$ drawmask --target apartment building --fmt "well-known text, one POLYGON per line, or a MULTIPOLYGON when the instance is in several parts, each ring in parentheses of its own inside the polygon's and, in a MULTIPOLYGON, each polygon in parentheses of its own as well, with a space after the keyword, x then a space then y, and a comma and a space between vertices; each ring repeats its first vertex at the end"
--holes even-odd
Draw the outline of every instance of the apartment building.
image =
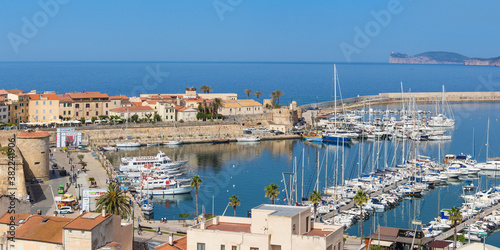
MULTIPOLYGON (((159 116, 160 116, 162 121, 175 121, 176 116, 175 113, 176 112, 175 107, 175 99, 167 95, 155 94, 157 95, 151 95, 146 97, 146 102, 148 106, 150 106, 154 105, 154 109, 159 116)), ((144 101, 143 104, 144 106, 144 101)))
POLYGON ((343 228, 339 226, 328 225, 311 221, 311 207, 272 205, 264 204, 252 209, 251 214, 251 218, 231 217, 219 216, 189 228, 187 231, 187 249, 195 249, 199 250, 212 249, 251 250, 298 250, 305 249, 338 250, 343 249, 343 228))
POLYGON ((155 113, 155 112, 151 107, 147 106, 132 106, 128 107, 122 107, 109 110, 110 116, 118 116, 123 119, 131 118, 132 116, 137 115, 139 119, 146 118, 150 115, 152 119, 155 113))
POLYGON ((79 93, 67 93, 63 95, 69 96, 73 101, 75 115, 74 116, 77 121, 83 117, 84 119, 89 120, 93 117, 99 117, 99 115, 109 115, 110 100, 108 95, 106 93, 94 92, 83 92, 79 93))
POLYGON ((0 123, 2 123, 4 124, 9 122, 9 113, 8 109, 9 107, 6 101, 7 100, 3 98, 5 97, 0 97, 0 123))
POLYGON ((240 100, 226 100, 222 102, 222 106, 220 107, 219 108, 218 113, 224 115, 224 116, 235 115, 247 115, 262 114, 264 111, 263 105, 254 100, 250 99, 244 99, 240 100))
POLYGON ((75 120, 75 114, 73 100, 67 95, 57 95, 57 96, 59 100, 59 115, 62 119, 67 120, 75 120))
POLYGON ((22 122, 28 122, 29 112, 28 108, 29 102, 29 94, 25 93, 21 93, 13 94, 8 95, 12 98, 7 101, 9 108, 8 110, 9 114, 9 123, 14 124, 18 124, 22 122))
POLYGON ((47 123, 60 121, 59 116, 59 100, 56 94, 31 94, 28 95, 29 101, 28 108, 29 106, 28 122, 38 122, 47 123))
POLYGON ((15 214, 5 213, 0 219, 0 249, 35 249, 54 250, 73 249, 77 250, 98 249, 111 249, 132 250, 132 235, 133 231, 131 223, 121 224, 121 217, 111 214, 87 212, 75 218, 69 218, 31 214, 25 214, 19 213, 15 214), (8 240, 6 232, 9 231, 9 225, 12 216, 14 219, 15 236, 14 241, 8 240))
POLYGON ((188 121, 196 121, 197 119, 196 114, 197 116, 198 110, 198 109, 187 107, 180 106, 176 106, 175 109, 176 121, 181 121, 179 120, 188 121))
POLYGON ((118 96, 113 96, 109 97, 110 101, 109 110, 121 107, 131 106, 131 103, 128 97, 124 95, 116 95, 118 96))

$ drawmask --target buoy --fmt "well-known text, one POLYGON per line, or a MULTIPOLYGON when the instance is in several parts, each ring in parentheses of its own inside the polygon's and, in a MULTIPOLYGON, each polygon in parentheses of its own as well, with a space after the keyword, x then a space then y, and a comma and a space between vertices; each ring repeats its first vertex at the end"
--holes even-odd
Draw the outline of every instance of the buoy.
POLYGON ((232 179, 232 175, 230 178, 232 179))
POLYGON ((235 188, 235 185, 233 185, 233 188, 235 188))

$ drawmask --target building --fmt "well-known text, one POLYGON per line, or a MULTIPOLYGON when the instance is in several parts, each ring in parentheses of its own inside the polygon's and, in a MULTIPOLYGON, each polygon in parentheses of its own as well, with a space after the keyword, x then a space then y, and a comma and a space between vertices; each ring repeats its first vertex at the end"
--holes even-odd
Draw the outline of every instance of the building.
POLYGON ((9 114, 9 123, 18 125, 19 123, 24 122, 24 123, 28 122, 29 110, 28 111, 29 99, 29 95, 25 93, 13 94, 12 93, 8 95, 10 99, 8 100, 9 110, 8 108, 9 114))
POLYGON ((108 99, 110 99, 110 103, 109 110, 121 107, 131 106, 132 105, 129 98, 127 96, 123 95, 119 95, 115 96, 112 96, 108 99))
POLYGON ((220 108, 219 106, 218 114, 222 114, 223 116, 238 115, 248 115, 263 114, 264 108, 263 110, 262 104, 261 104, 256 101, 252 99, 245 99, 241 100, 228 100, 222 101, 222 104, 220 108))
POLYGON ((59 100, 56 94, 29 94, 29 101, 28 108, 29 106, 29 111, 28 122, 37 122, 48 123, 60 121, 59 116, 59 100))
POLYGON ((176 121, 182 121, 180 120, 187 121, 196 121, 197 119, 196 114, 197 116, 198 110, 198 109, 187 107, 180 106, 176 106, 175 108, 176 114, 175 112, 176 117, 176 121))
POLYGON ((75 115, 73 101, 69 96, 70 95, 56 95, 59 100, 59 117, 63 120, 75 120, 75 115))
POLYGON ((9 113, 8 109, 9 107, 6 101, 7 100, 3 98, 5 97, 0 97, 0 123, 2 123, 4 124, 9 122, 9 113))
POLYGON ((132 250, 132 224, 129 223, 121 224, 121 217, 111 214, 86 212, 76 218, 68 218, 51 216, 24 214, 19 213, 15 214, 5 213, 0 219, 0 249, 43 249, 47 250, 80 249, 84 250, 93 249, 111 249, 132 250), (14 241, 7 240, 6 233, 9 229, 10 217, 14 216, 15 230, 15 236, 14 241))
POLYGON ((393 249, 409 249, 412 244, 419 246, 424 246, 435 240, 431 237, 424 237, 424 233, 420 230, 413 230, 379 226, 376 231, 376 232, 366 237, 365 238, 365 244, 368 246, 372 246, 379 245, 386 248, 393 249))
POLYGON ((106 93, 94 92, 83 92, 79 93, 67 93, 63 95, 68 96, 73 100, 74 110, 74 118, 79 121, 81 118, 85 118, 85 120, 91 120, 92 117, 98 117, 101 115, 109 115, 109 110, 110 102, 109 97, 106 93))
POLYGON ((293 250, 304 249, 314 249, 337 250, 343 249, 343 228, 339 226, 327 225, 321 223, 311 222, 311 207, 272 205, 263 204, 251 210, 251 218, 231 217, 219 216, 187 229, 187 249, 211 249, 264 250, 289 249, 293 250))
POLYGON ((147 118, 149 117, 147 116, 152 116, 149 118, 153 118, 155 112, 151 107, 147 106, 132 106, 128 107, 122 107, 113 109, 109 111, 110 116, 118 116, 123 119, 131 118, 132 116, 137 115, 138 119, 147 118))

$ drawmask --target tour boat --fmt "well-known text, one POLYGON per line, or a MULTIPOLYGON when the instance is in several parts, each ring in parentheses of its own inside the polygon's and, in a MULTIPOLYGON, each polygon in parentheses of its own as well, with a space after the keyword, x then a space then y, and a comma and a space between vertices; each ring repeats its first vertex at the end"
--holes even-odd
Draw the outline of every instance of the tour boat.
POLYGON ((129 171, 142 171, 143 168, 150 166, 160 169, 164 169, 168 168, 179 167, 187 163, 187 161, 172 161, 166 154, 160 151, 156 156, 147 156, 129 157, 125 157, 121 158, 120 171, 126 172, 129 171))

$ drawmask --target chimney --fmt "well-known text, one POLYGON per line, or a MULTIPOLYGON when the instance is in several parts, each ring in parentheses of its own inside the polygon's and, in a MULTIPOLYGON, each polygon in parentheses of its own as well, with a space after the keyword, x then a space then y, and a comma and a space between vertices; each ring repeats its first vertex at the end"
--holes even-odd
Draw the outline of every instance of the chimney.
POLYGON ((105 218, 106 216, 106 206, 104 205, 102 209, 102 217, 105 218))
POLYGON ((170 233, 169 236, 169 245, 173 246, 173 233, 170 233))

